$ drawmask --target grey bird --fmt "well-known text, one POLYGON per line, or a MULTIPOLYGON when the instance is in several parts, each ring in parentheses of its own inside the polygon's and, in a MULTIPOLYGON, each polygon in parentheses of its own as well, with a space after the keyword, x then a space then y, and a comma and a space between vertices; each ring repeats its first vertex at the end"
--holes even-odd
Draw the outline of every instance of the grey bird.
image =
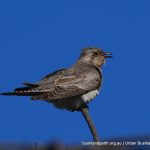
POLYGON ((2 95, 6 95, 27 96, 31 96, 32 101, 33 100, 41 100, 46 101, 53 104, 56 107, 62 109, 66 109, 70 111, 76 111, 83 107, 87 107, 87 104, 95 98, 99 93, 100 88, 102 83, 102 74, 101 70, 102 66, 105 62, 106 57, 107 58, 111 58, 112 54, 109 52, 105 52, 103 51, 99 48, 91 48, 87 47, 89 48, 84 48, 81 52, 80 56, 76 63, 71 67, 67 69, 64 69, 58 70, 48 75, 35 84, 26 82, 24 87, 18 88, 16 89, 12 92, 2 93, 2 95))

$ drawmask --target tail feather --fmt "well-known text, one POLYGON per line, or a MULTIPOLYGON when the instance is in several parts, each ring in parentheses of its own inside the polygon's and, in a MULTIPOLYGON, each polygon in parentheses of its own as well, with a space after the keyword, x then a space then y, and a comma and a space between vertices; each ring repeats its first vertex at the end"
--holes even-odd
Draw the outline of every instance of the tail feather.
POLYGON ((0 95, 7 95, 5 96, 13 95, 17 95, 13 92, 8 92, 4 93, 0 93, 0 95))
POLYGON ((11 95, 24 96, 35 96, 41 94, 45 93, 44 92, 36 89, 36 87, 40 86, 38 85, 29 83, 25 83, 23 84, 27 86, 28 87, 23 87, 17 88, 12 92, 10 92, 0 93, 0 95, 9 95, 7 96, 11 95))
MULTIPOLYGON (((11 92, 0 93, 0 95, 3 95, 12 96, 10 95, 14 96, 12 95, 21 96, 35 96, 45 93, 43 91, 33 90, 19 90, 11 92)), ((19 87, 18 89, 20 89, 19 87)))
POLYGON ((32 90, 31 89, 33 88, 25 87, 19 87, 21 88, 17 88, 13 91, 15 92, 26 91, 32 90))
POLYGON ((24 82, 23 84, 28 87, 30 87, 35 88, 39 86, 38 84, 28 83, 30 82, 24 82))

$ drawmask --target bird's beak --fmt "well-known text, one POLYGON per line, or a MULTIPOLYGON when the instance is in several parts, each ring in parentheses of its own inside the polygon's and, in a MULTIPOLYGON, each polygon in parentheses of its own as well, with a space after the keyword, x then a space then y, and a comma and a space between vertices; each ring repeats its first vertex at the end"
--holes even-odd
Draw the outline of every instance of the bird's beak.
POLYGON ((111 52, 104 52, 104 57, 107 58, 112 58, 113 57, 111 52))

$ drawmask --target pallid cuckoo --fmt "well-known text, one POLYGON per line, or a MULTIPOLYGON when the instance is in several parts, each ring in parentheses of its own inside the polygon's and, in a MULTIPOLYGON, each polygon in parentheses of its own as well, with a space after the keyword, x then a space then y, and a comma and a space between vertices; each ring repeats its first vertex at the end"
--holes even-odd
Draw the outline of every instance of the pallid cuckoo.
POLYGON ((103 51, 99 48, 91 48, 87 47, 89 48, 84 48, 81 52, 79 59, 77 61, 71 68, 58 70, 50 74, 45 77, 40 81, 34 84, 30 83, 24 82, 25 87, 18 88, 16 89, 12 92, 2 93, 2 95, 8 95, 27 96, 31 96, 32 101, 33 100, 42 100, 54 104, 55 107, 63 109, 66 109, 70 111, 74 111, 78 110, 82 107, 87 106, 87 104, 99 94, 99 90, 101 86, 102 80, 102 75, 101 68, 102 66, 105 62, 105 58, 109 58, 113 55, 109 52, 105 52, 103 51))

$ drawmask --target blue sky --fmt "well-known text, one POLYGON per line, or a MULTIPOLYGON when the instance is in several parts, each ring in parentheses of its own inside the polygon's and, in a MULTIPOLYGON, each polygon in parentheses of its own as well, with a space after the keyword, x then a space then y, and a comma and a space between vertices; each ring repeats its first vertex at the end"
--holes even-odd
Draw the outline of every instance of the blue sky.
MULTIPOLYGON (((81 49, 88 46, 100 47, 104 50, 113 52, 114 58, 108 60, 103 69, 104 80, 100 95, 90 105, 90 112, 97 127, 98 132, 103 139, 115 137, 146 135, 150 134, 150 122, 149 118, 150 110, 150 68, 150 45, 149 41, 150 37, 150 16, 149 1, 143 0, 132 1, 128 0, 124 1, 114 0, 115 1, 107 0, 95 0, 91 1, 87 0, 77 1, 62 0, 50 1, 0 1, 0 49, 1 55, 0 64, 1 68, 0 89, 1 92, 10 91, 19 86, 25 81, 34 82, 38 81, 45 75, 58 69, 71 66, 75 62, 79 55, 81 49)), ((8 97, 0 96, 0 141, 33 142, 45 142, 57 139, 66 142, 73 142, 88 141, 92 139, 91 135, 87 126, 80 113, 73 113, 56 109, 50 104, 40 101, 32 101, 27 97, 8 97)))

